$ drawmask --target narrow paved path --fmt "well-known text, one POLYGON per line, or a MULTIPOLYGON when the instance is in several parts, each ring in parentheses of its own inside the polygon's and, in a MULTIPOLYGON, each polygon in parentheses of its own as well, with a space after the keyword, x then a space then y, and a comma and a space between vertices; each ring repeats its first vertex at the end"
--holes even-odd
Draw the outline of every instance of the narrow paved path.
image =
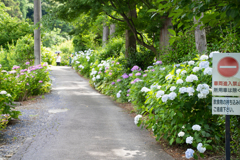
MULTIPOLYGON (((11 159, 26 160, 119 160, 126 159, 149 160, 171 160, 173 158, 163 151, 160 146, 156 143, 155 139, 151 137, 148 131, 136 126, 133 121, 133 118, 126 113, 123 109, 115 105, 109 97, 102 95, 90 87, 88 81, 80 77, 75 71, 68 67, 52 67, 53 87, 52 92, 50 95, 50 100, 45 102, 52 106, 54 104, 54 109, 50 109, 47 111, 55 116, 62 117, 57 121, 52 123, 58 123, 58 127, 48 127, 46 132, 43 132, 35 137, 27 139, 24 144, 20 147, 18 151, 11 159)), ((49 121, 53 121, 52 116, 48 117, 49 121)))

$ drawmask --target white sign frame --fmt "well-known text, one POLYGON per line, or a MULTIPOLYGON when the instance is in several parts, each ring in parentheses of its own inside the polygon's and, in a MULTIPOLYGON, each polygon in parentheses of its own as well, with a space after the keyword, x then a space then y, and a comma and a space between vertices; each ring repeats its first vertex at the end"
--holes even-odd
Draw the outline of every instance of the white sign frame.
POLYGON ((213 58, 212 63, 213 61, 212 70, 212 95, 215 96, 240 96, 240 68, 238 71, 233 77, 225 77, 221 75, 218 71, 218 64, 220 60, 226 57, 231 57, 235 59, 238 63, 239 67, 240 65, 240 53, 213 53, 213 58))
POLYGON ((226 97, 212 97, 212 114, 217 115, 240 115, 240 98, 226 97))

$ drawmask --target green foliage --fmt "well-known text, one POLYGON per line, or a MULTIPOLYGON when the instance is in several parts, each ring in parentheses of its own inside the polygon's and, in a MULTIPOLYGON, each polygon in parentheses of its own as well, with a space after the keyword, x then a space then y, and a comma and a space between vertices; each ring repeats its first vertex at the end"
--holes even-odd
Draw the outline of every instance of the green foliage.
POLYGON ((99 52, 99 59, 101 60, 105 60, 110 57, 119 57, 122 52, 124 49, 124 39, 120 37, 118 37, 110 39, 106 46, 100 51, 99 52))
POLYGON ((6 10, 11 17, 16 17, 20 19, 22 18, 22 12, 20 11, 19 4, 20 6, 19 0, 15 1, 11 0, 2 0, 2 1, 5 5, 7 7, 6 10))
POLYGON ((161 51, 159 52, 161 53, 160 56, 161 60, 166 63, 179 63, 195 58, 198 52, 196 49, 194 38, 194 33, 192 32, 186 32, 183 34, 182 32, 178 32, 178 36, 175 36, 171 37, 172 44, 161 51))
POLYGON ((4 12, 4 16, 0 16, 0 46, 3 46, 3 48, 8 48, 8 43, 16 43, 17 40, 22 37, 30 33, 33 33, 33 28, 28 24, 30 23, 20 21, 16 18, 12 18, 8 15, 5 13, 4 12))
POLYGON ((15 48, 15 60, 17 63, 17 65, 21 65, 28 61, 29 62, 34 60, 34 39, 32 35, 27 35, 23 37, 18 40, 16 45, 15 48))
POLYGON ((68 39, 65 39, 65 38, 61 36, 60 31, 61 33, 61 29, 57 28, 52 29, 54 30, 45 33, 42 39, 43 46, 48 47, 50 47, 54 45, 58 45, 62 43, 68 39))
POLYGON ((53 64, 55 65, 55 55, 53 51, 52 52, 50 48, 45 48, 44 46, 41 50, 41 60, 42 62, 46 62, 50 65, 54 65, 53 64))
POLYGON ((128 70, 129 72, 131 68, 131 67, 135 65, 139 66, 140 68, 145 69, 149 66, 153 64, 154 60, 155 54, 151 51, 142 47, 138 47, 140 48, 136 51, 138 52, 131 52, 131 50, 128 58, 126 58, 126 60, 127 62, 125 66, 128 70))

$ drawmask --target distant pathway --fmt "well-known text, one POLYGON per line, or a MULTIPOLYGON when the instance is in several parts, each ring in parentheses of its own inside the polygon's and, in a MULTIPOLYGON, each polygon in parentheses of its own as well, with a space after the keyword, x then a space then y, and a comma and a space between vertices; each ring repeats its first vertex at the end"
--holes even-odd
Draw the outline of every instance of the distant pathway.
POLYGON ((37 135, 27 139, 22 146, 18 149, 17 153, 12 156, 11 160, 121 160, 126 159, 149 160, 172 160, 173 158, 163 151, 154 138, 151 137, 148 131, 136 126, 133 121, 133 118, 126 113, 123 109, 115 105, 109 97, 102 95, 90 87, 88 82, 79 76, 75 71, 68 67, 52 67, 53 86, 52 93, 46 96, 46 100, 44 105, 47 110, 49 115, 47 116, 45 121, 49 123, 42 124, 45 128, 37 135), (45 106, 50 106, 49 109, 45 106))

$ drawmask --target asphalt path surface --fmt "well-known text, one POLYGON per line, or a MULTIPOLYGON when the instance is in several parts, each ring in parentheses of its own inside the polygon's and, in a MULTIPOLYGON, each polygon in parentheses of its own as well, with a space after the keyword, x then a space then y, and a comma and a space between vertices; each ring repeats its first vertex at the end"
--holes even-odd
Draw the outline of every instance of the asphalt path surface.
POLYGON ((133 118, 121 108, 119 107, 108 97, 99 93, 90 87, 88 81, 81 77, 73 70, 69 67, 64 66, 58 67, 51 67, 51 76, 53 81, 52 92, 47 97, 44 103, 45 108, 49 115, 45 118, 48 123, 44 124, 45 128, 40 133, 33 137, 27 138, 15 154, 9 159, 14 160, 121 160, 125 159, 150 160, 169 160, 173 159, 172 157, 162 150, 160 145, 155 140, 146 129, 142 129, 134 124, 133 118), (52 106, 48 108, 45 106, 52 106))

